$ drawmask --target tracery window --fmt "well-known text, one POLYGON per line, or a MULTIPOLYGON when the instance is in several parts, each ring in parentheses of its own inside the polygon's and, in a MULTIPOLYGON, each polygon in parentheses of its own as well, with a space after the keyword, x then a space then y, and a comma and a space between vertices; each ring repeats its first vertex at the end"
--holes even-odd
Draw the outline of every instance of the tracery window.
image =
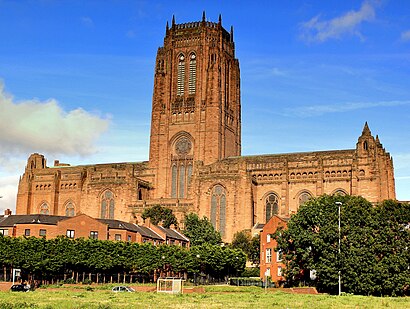
POLYGON ((174 146, 174 150, 176 155, 173 156, 171 164, 171 198, 185 198, 188 193, 188 188, 190 187, 192 175, 192 157, 190 154, 192 148, 192 144, 190 140, 187 136, 181 136, 176 142, 174 146))
POLYGON ((185 58, 183 54, 180 54, 178 58, 177 75, 177 94, 178 96, 182 96, 184 93, 185 73, 185 58))
POLYGON ((272 193, 271 193, 266 197, 265 202, 266 221, 267 222, 268 222, 270 218, 274 215, 279 213, 279 211, 278 198, 276 194, 272 193))
POLYGON ((211 222, 215 229, 220 231, 222 238, 225 234, 226 220, 226 193, 224 188, 220 185, 215 185, 212 191, 211 200, 211 222))
POLYGON ((49 214, 49 207, 47 203, 45 201, 42 205, 41 203, 40 210, 40 214, 50 215, 49 214))
POLYGON ((340 189, 338 189, 332 194, 335 195, 342 196, 346 196, 347 194, 344 190, 340 189))
POLYGON ((189 94, 195 94, 196 90, 196 56, 193 52, 190 56, 189 71, 189 82, 188 84, 189 94))
POLYGON ((115 204, 114 197, 113 193, 110 191, 108 190, 104 192, 101 198, 101 218, 104 219, 114 219, 114 208, 115 204))
POLYGON ((304 204, 310 199, 312 198, 311 194, 310 194, 307 192, 302 192, 299 196, 299 206, 303 205, 304 204))
POLYGON ((66 205, 65 211, 65 215, 68 216, 74 216, 75 212, 74 206, 72 202, 68 202, 66 205))

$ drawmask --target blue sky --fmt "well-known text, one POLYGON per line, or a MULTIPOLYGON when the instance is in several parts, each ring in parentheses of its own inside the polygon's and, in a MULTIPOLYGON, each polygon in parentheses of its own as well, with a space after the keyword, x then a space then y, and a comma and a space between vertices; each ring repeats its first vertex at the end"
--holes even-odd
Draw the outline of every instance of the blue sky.
POLYGON ((381 141, 394 158, 397 199, 410 201, 410 3, 406 1, 132 1, 106 1, 0 0, 0 190, 0 212, 9 207, 14 210, 18 179, 31 152, 45 153, 50 167, 55 159, 72 164, 81 164, 148 160, 150 116, 156 48, 162 46, 166 23, 175 15, 177 23, 200 21, 204 9, 208 20, 216 21, 221 13, 223 26, 229 30, 233 25, 237 57, 240 61, 242 105, 242 151, 243 155, 354 148, 366 120, 374 136, 378 134, 381 141))

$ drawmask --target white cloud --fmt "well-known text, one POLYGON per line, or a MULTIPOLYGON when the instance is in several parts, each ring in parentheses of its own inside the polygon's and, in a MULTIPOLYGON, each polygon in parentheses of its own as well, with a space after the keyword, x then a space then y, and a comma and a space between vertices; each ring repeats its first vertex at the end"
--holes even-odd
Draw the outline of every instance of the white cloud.
POLYGON ((309 117, 316 116, 320 116, 325 114, 332 113, 348 112, 350 111, 364 109, 380 107, 390 107, 406 105, 410 105, 410 101, 382 101, 378 102, 349 102, 344 104, 322 105, 317 105, 305 106, 293 108, 288 108, 284 110, 284 114, 288 116, 309 117))
POLYGON ((94 28, 94 23, 92 19, 89 17, 82 17, 81 20, 81 22, 84 26, 92 28, 93 26, 94 28))
POLYGON ((306 41, 311 42, 323 42, 330 39, 337 39, 345 35, 355 35, 362 39, 363 37, 358 28, 359 28, 360 24, 366 21, 372 21, 375 17, 375 2, 366 1, 362 3, 361 8, 357 11, 352 10, 338 17, 328 20, 321 21, 319 15, 314 17, 301 25, 302 31, 301 38, 306 41))
POLYGON ((0 198, 0 215, 4 214, 4 210, 7 209, 12 209, 14 215, 15 213, 16 198, 17 194, 19 176, 8 176, 6 177, 0 177, 0 196, 2 196, 2 198, 0 198))
POLYGON ((0 135, 1 155, 3 158, 17 154, 22 154, 27 155, 32 152, 38 152, 56 154, 79 155, 87 155, 93 153, 95 150, 94 144, 100 135, 108 128, 109 120, 89 113, 80 108, 66 112, 61 108, 56 100, 52 99, 42 102, 35 100, 27 100, 20 102, 14 102, 13 97, 5 92, 3 84, 0 81, 0 135))
POLYGON ((406 42, 409 41, 410 41, 410 30, 406 30, 408 31, 403 31, 401 34, 401 40, 406 42))

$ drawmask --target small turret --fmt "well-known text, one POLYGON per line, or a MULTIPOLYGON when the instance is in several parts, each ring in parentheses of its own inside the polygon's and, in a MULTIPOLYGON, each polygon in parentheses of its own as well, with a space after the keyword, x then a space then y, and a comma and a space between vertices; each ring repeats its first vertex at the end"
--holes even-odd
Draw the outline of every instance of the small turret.
POLYGON ((202 16, 202 22, 205 22, 206 20, 206 16, 205 11, 204 9, 202 16))
POLYGON ((37 169, 42 169, 46 168, 46 160, 44 156, 40 154, 36 153, 34 153, 30 155, 30 156, 27 163, 26 169, 30 170, 37 169))
POLYGON ((374 137, 372 135, 367 122, 365 122, 365 124, 363 128, 362 133, 358 140, 356 147, 357 150, 359 155, 367 155, 372 154, 374 150, 376 145, 376 141, 374 137))
POLYGON ((362 136, 366 135, 367 136, 371 136, 371 132, 368 125, 367 121, 366 121, 362 132, 362 136))

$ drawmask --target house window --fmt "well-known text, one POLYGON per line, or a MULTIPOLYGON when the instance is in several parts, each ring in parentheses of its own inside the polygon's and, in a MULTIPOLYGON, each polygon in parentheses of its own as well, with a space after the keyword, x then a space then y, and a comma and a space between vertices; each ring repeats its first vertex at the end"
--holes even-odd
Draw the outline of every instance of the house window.
POLYGON ((25 229, 24 235, 26 236, 30 236, 30 229, 25 229))
POLYGON ((48 204, 44 202, 45 203, 41 204, 40 209, 40 214, 50 215, 49 214, 49 208, 48 204))
POLYGON ((132 239, 131 235, 128 235, 127 238, 128 241, 130 242, 132 239))
POLYGON ((265 277, 270 277, 271 275, 270 268, 267 268, 265 272, 265 277))
POLYGON ((65 212, 66 216, 74 216, 75 211, 74 210, 74 206, 72 202, 68 202, 66 206, 65 212))
POLYGON ((222 238, 225 234, 226 214, 226 193, 224 188, 220 185, 216 185, 212 190, 211 203, 211 223, 213 224, 214 228, 220 231, 222 238))
POLYGON ((283 254, 282 250, 278 250, 277 253, 277 262, 281 262, 283 258, 283 254))
POLYGON ((271 193, 266 197, 265 202, 266 220, 266 224, 272 216, 275 215, 279 213, 278 198, 276 195, 276 194, 271 193))
POLYGON ((69 238, 74 238, 75 234, 75 231, 73 230, 67 230, 66 232, 66 236, 69 238))
POLYGON ((98 231, 90 231, 90 238, 93 239, 98 239, 98 231))
POLYGON ((103 193, 101 201, 101 218, 104 219, 114 219, 114 204, 115 206, 114 198, 114 194, 110 191, 108 190, 103 193))
POLYGON ((8 231, 9 233, 8 229, 0 229, 0 233, 1 235, 8 236, 8 231))
POLYGON ((280 277, 282 276, 282 267, 280 266, 278 266, 277 272, 277 276, 280 277))
POLYGON ((270 243, 271 239, 271 234, 267 234, 266 242, 269 243, 270 243))
POLYGON ((46 236, 46 229, 40 229, 39 232, 39 236, 46 236))
POLYGON ((269 248, 267 249, 266 250, 266 263, 271 263, 272 259, 272 250, 273 249, 269 248))
POLYGON ((121 241, 121 234, 115 234, 115 240, 117 241, 121 241))

